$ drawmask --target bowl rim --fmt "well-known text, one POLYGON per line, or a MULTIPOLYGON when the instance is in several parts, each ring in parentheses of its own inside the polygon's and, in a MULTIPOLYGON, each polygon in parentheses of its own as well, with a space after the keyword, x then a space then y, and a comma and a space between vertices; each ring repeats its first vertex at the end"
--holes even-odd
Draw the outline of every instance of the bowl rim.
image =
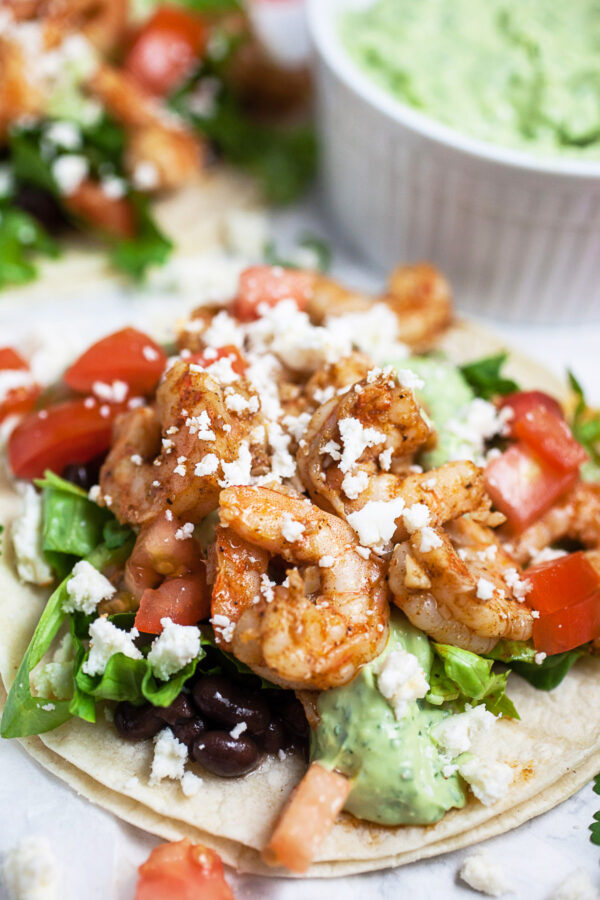
POLYGON ((442 147, 450 148, 472 157, 526 172, 580 178, 600 178, 600 161, 579 160, 567 157, 553 156, 538 156, 532 153, 477 139, 449 127, 403 103, 369 77, 350 56, 342 45, 335 20, 342 8, 352 9, 358 6, 346 0, 306 0, 308 27, 312 46, 341 81, 356 94, 388 118, 429 139, 442 147))

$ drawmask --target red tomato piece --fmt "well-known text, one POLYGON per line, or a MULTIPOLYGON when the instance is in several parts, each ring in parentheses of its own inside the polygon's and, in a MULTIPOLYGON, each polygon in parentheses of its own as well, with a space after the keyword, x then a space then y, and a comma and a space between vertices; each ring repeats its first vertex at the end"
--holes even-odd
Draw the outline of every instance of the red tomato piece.
POLYGON ((512 423, 520 418, 534 408, 543 407, 560 419, 564 419, 564 412, 558 401, 550 395, 544 392, 535 390, 531 391, 520 391, 504 396, 499 403, 500 408, 510 407, 514 414, 512 419, 508 423, 510 428, 512 423))
POLYGON ((140 874, 134 900, 236 900, 225 879, 221 860, 216 852, 199 844, 192 844, 188 838, 178 842, 161 844, 152 851, 147 861, 138 868, 140 874))
POLYGON ((12 470, 16 477, 31 479, 42 476, 47 468, 59 474, 71 463, 86 463, 108 449, 110 445, 114 418, 124 410, 123 406, 100 404, 93 398, 62 402, 45 410, 27 415, 11 434, 8 446, 8 456, 12 470))
POLYGON ((228 345, 214 350, 214 355, 208 350, 194 354, 187 358, 187 362, 204 367, 208 367, 220 359, 227 358, 231 358, 231 367, 238 375, 242 375, 246 372, 247 366, 246 360, 240 352, 238 348, 233 345, 228 345))
POLYGON ((539 406, 527 411, 512 423, 512 431, 515 436, 527 444, 533 451, 552 465, 563 471, 575 471, 588 457, 587 453, 579 443, 575 440, 567 423, 545 407, 539 406))
POLYGON ((507 516, 509 526, 517 533, 521 532, 544 513, 561 496, 574 484, 578 477, 577 471, 566 472, 558 470, 539 458, 523 443, 514 443, 501 456, 488 462, 485 473, 486 488, 496 507, 507 516))
POLYGON ((164 350, 145 334, 131 327, 127 327, 98 341, 80 356, 64 375, 64 380, 68 386, 77 391, 90 392, 96 382, 111 383, 117 379, 126 383, 133 394, 144 395, 152 392, 165 368, 167 360, 164 350))
POLYGON ((575 604, 544 615, 534 620, 533 629, 533 640, 535 649, 544 652, 548 655, 552 655, 565 652, 600 637, 600 591, 596 590, 591 595, 575 604))
POLYGON ((262 303, 272 308, 283 300, 292 299, 301 311, 305 308, 313 290, 313 275, 309 272, 283 268, 279 266, 260 265, 248 268, 240 274, 238 293, 233 305, 233 314, 242 321, 250 321, 260 316, 259 308, 262 303))
POLYGON ((524 577, 531 585, 531 589, 526 598, 529 605, 543 614, 552 613, 578 603, 600 588, 600 575, 582 551, 578 551, 548 562, 533 566, 527 569, 524 577))
POLYGON ((210 615, 210 592, 207 587, 205 571, 203 566, 201 571, 191 575, 167 579, 156 589, 146 589, 142 596, 135 620, 135 625, 142 633, 159 634, 164 629, 160 621, 167 616, 177 625, 194 625, 210 615))
POLYGON ((12 347, 0 348, 0 423, 10 415, 22 414, 30 411, 34 406, 37 399, 41 392, 41 388, 32 381, 27 374, 29 367, 27 363, 12 347), (17 375, 11 387, 12 375, 6 376, 7 383, 3 388, 1 372, 22 372, 23 376, 17 375))
POLYGON ((130 200, 126 197, 115 198, 108 197, 99 183, 91 180, 84 180, 75 190, 64 198, 64 203, 70 212, 87 223, 111 236, 123 239, 129 239, 134 237, 137 231, 137 218, 135 210, 130 200))
POLYGON ((155 95, 164 96, 172 91, 194 67, 200 59, 206 46, 208 33, 206 25, 199 17, 183 9, 173 6, 161 6, 145 24, 137 36, 125 60, 124 67, 147 91, 155 95))

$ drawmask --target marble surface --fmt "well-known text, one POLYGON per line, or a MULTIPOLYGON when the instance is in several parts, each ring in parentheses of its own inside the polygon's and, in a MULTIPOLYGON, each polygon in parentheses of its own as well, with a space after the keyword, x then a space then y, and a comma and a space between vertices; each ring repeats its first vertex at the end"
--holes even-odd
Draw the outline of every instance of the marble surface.
MULTIPOLYGON (((0 741, 0 855, 26 836, 38 833, 48 839, 65 875, 60 900, 129 900, 133 897, 136 869, 158 840, 123 823, 79 797, 30 759, 16 742, 0 741)), ((589 842, 588 826, 600 802, 589 785, 554 810, 505 835, 486 842, 485 848, 504 870, 516 896, 536 900, 550 898, 558 885, 574 871, 582 868, 600 887, 600 849, 589 842)), ((435 898, 465 899, 476 895, 456 878, 463 859, 473 852, 472 848, 396 870, 339 879, 332 883, 322 880, 297 881, 228 875, 237 897, 246 900, 320 900, 333 892, 341 900, 389 900, 410 896, 420 900, 435 898)), ((165 314, 165 294, 158 294, 146 305, 125 291, 85 295, 86 305, 67 300, 24 307, 17 302, 0 302, 0 345, 22 339, 33 330, 52 328, 59 332, 65 353, 86 334, 103 333, 127 321, 158 323, 165 314)), ((562 329, 517 327, 487 322, 514 344, 559 374, 572 367, 595 402, 600 404, 600 325, 580 330, 577 325, 562 329)), ((327 226, 313 203, 298 211, 277 217, 273 226, 277 237, 284 245, 305 228, 326 235, 327 226)), ((341 246, 337 247, 335 270, 350 282, 372 286, 382 282, 382 275, 362 266, 341 246)), ((170 317, 190 302, 169 300, 170 317)), ((0 898, 8 900, 0 885, 0 898)))

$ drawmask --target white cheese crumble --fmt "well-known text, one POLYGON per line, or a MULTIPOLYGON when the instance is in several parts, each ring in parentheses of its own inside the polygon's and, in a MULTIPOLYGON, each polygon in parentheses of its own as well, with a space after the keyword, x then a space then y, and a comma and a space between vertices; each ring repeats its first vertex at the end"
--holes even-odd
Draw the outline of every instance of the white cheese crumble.
POLYGON ((190 798, 197 795, 203 783, 203 779, 190 771, 185 771, 180 780, 183 794, 187 797, 190 798))
POLYGON ((507 407, 499 411, 492 403, 479 398, 475 398, 457 414, 455 418, 447 422, 445 427, 448 432, 458 439, 457 446, 453 455, 452 459, 468 459, 480 464, 484 462, 483 457, 484 442, 497 435, 501 435, 505 433, 507 422, 513 412, 507 407))
MULTIPOLYGON (((191 435, 196 435, 198 440, 207 441, 216 441, 216 435, 214 431, 207 411, 203 410, 198 416, 191 416, 186 419, 185 424, 188 428, 191 435)), ((171 446, 173 442, 169 442, 171 446)))
POLYGON ((382 552, 393 536, 396 529, 396 521, 403 512, 405 505, 402 498, 396 498, 390 501, 368 501, 363 508, 347 516, 347 520, 358 535, 360 543, 366 547, 371 547, 378 552, 382 552))
POLYGON ((425 383, 423 379, 410 369, 401 369, 403 368, 397 370, 397 377, 400 385, 408 389, 413 390, 419 389, 424 387, 425 383))
POLYGON ((319 567, 324 568, 330 568, 334 566, 335 560, 333 556, 329 555, 324 555, 319 561, 319 567))
POLYGON ((391 467, 392 460, 393 450, 392 448, 388 448, 380 453, 378 458, 380 467, 384 471, 389 471, 391 467))
POLYGON ((129 393, 129 387, 127 383, 121 380, 115 380, 110 384, 99 381, 95 381, 92 386, 92 392, 100 399, 112 403, 123 403, 129 393))
POLYGON ((244 721, 235 725, 233 729, 229 732, 231 737, 235 739, 239 738, 247 729, 247 723, 244 721))
POLYGON ((532 583, 526 578, 521 578, 516 568, 512 567, 506 567, 502 573, 503 579, 516 600, 523 603, 527 595, 532 589, 532 583))
POLYGON ((422 529, 430 524, 431 517, 429 509, 424 503, 415 503, 405 509, 402 514, 403 522, 407 530, 411 534, 422 529))
POLYGON ((431 729, 431 736, 451 757, 455 757, 471 748, 472 739, 479 734, 487 732, 495 721, 494 715, 486 709, 484 705, 478 705, 463 713, 448 716, 431 729))
POLYGON ((185 766, 188 756, 187 747, 175 737, 171 729, 167 727, 159 732, 154 739, 154 751, 150 779, 150 784, 155 785, 165 778, 182 781, 185 773, 185 766))
POLYGON ((347 417, 339 421, 338 426, 343 449, 339 466, 341 473, 350 473, 366 449, 385 442, 387 436, 373 428, 365 428, 359 419, 347 417))
POLYGON ((147 657, 153 672, 160 680, 166 681, 169 677, 183 668, 198 655, 200 648, 200 630, 195 626, 186 626, 173 623, 169 617, 161 618, 162 632, 153 642, 147 657))
POLYGON ((214 474, 217 470, 219 466, 219 458, 214 454, 207 454, 195 465, 194 474, 199 477, 214 474))
POLYGON ((232 639, 236 627, 235 622, 231 621, 227 616, 220 614, 215 614, 210 620, 211 623, 214 629, 222 638, 226 643, 230 643, 232 639))
POLYGON ((9 369, 0 371, 0 402, 3 402, 11 392, 19 388, 29 388, 33 386, 35 382, 32 373, 25 369, 9 369))
POLYGON ((290 515, 286 514, 284 517, 282 525, 282 535, 286 541, 292 543, 298 540, 298 538, 305 532, 305 526, 301 523, 292 519, 290 515))
POLYGON ((368 485, 369 477, 366 471, 360 470, 356 474, 348 473, 344 476, 342 483, 342 490, 347 497, 352 500, 357 499, 366 489, 368 485))
POLYGON ((63 601, 62 608, 64 612, 69 612, 79 611, 89 615, 94 612, 100 602, 113 596, 117 590, 112 583, 93 566, 85 560, 79 560, 72 570, 72 576, 66 584, 66 591, 69 597, 63 601))
POLYGON ((69 195, 76 191, 88 174, 89 170, 89 165, 87 160, 84 156, 75 154, 66 154, 58 157, 52 162, 51 167, 52 176, 61 194, 69 195))
POLYGON ((496 803, 504 796, 513 780, 513 771, 511 767, 501 762, 485 760, 475 757, 459 765, 459 773, 469 784, 475 796, 486 806, 496 803))
POLYGON ((417 657, 402 648, 390 652, 381 665, 377 679, 378 689, 388 702, 394 711, 394 715, 398 720, 404 717, 408 709, 408 704, 413 701, 425 697, 429 690, 429 684, 417 657))
POLYGON ((495 588, 493 583, 482 577, 477 579, 476 594, 477 598, 485 602, 493 598, 495 588))
POLYGON ((230 463, 221 462, 223 474, 223 478, 219 480, 219 485, 224 488, 237 485, 247 485, 251 483, 251 473, 252 459, 247 440, 240 443, 238 458, 230 463))
POLYGON ((14 900, 59 900, 62 893, 60 868, 47 840, 37 836, 30 836, 23 839, 5 855, 2 866, 3 880, 14 900))
POLYGON ((535 652, 534 660, 537 665, 541 665, 544 661, 546 659, 547 655, 545 652, 541 651, 536 653, 535 652))
POLYGON ((246 411, 252 413, 256 413, 259 408, 259 402, 257 397, 253 396, 247 399, 242 395, 238 393, 233 393, 226 396, 225 401, 226 408, 235 413, 240 414, 246 411))
POLYGON ((42 541, 43 508, 42 497, 31 484, 27 484, 23 499, 23 506, 20 516, 13 522, 11 532, 18 574, 22 581, 38 585, 47 585, 53 582, 53 572, 43 556, 42 541))
POLYGON ((89 634, 91 639, 89 657, 83 664, 82 669, 85 673, 91 676, 103 674, 110 658, 117 653, 121 653, 132 659, 142 659, 142 654, 133 641, 140 634, 135 627, 129 633, 118 628, 105 617, 100 617, 89 625, 89 634))
POLYGON ((179 541, 190 539, 193 537, 194 529, 194 523, 188 522, 175 531, 175 539, 179 541))
POLYGON ((137 163, 132 174, 132 180, 135 187, 141 191, 150 191, 158 187, 160 180, 160 174, 158 169, 154 163, 143 160, 137 163))
POLYGON ((369 355, 377 364, 393 359, 398 360, 409 356, 409 348, 400 342, 398 318, 386 303, 375 303, 365 311, 350 313, 339 316, 329 316, 326 321, 326 326, 335 330, 340 339, 344 339, 350 344, 369 355))
POLYGON ((443 542, 439 536, 431 526, 424 526, 420 532, 421 540, 420 549, 422 553, 427 553, 442 546, 443 542))
POLYGON ((491 859, 485 852, 480 851, 467 857, 464 861, 459 873, 460 878, 475 890, 488 895, 496 897, 513 890, 502 869, 495 860, 491 859))

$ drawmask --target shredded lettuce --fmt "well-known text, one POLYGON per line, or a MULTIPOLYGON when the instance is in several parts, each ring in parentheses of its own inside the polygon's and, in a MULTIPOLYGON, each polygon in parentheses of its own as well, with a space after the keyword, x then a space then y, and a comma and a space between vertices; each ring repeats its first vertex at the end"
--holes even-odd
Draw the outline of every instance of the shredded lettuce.
POLYGON ((48 234, 41 224, 25 211, 10 207, 0 202, 0 289, 12 284, 23 284, 35 279, 38 271, 34 261, 36 254, 52 258, 60 256, 59 246, 48 234))
POLYGON ((480 359, 460 367, 461 372, 477 396, 487 400, 499 395, 509 394, 519 390, 519 385, 513 380, 502 376, 501 371, 508 357, 506 351, 495 355, 480 359))
POLYGON ((435 654, 430 679, 430 690, 425 700, 435 705, 441 705, 446 702, 451 702, 462 710, 467 703, 474 704, 484 703, 487 709, 494 714, 518 719, 519 715, 514 705, 505 692, 509 672, 497 673, 492 672, 493 661, 466 650, 449 645, 431 642, 435 654))
POLYGON ((574 437, 582 445, 589 455, 589 459, 581 468, 582 477, 587 481, 600 481, 600 411, 595 410, 588 406, 583 388, 571 370, 567 372, 569 385, 576 401, 575 406, 570 424, 574 437))

